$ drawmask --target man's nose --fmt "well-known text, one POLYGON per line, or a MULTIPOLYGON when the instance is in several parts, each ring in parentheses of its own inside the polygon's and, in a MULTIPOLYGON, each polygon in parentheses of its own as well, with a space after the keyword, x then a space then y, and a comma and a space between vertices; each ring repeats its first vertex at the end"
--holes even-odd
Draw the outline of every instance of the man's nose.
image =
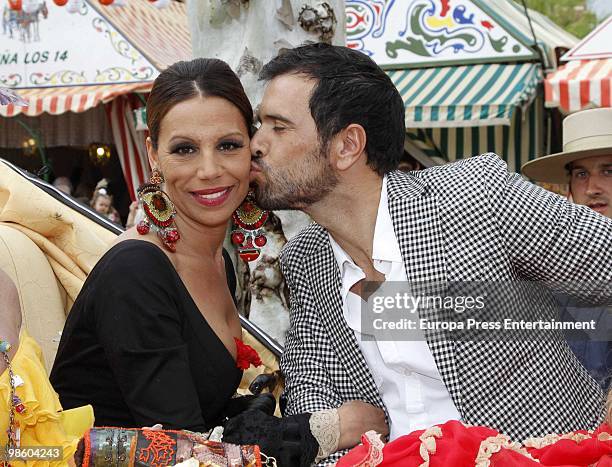
POLYGON ((253 159, 259 159, 264 157, 265 153, 265 145, 260 131, 257 131, 251 140, 250 147, 253 159))
POLYGON ((252 158, 253 160, 257 160, 263 158, 263 154, 259 149, 252 154, 252 158))
POLYGON ((586 190, 586 194, 590 196, 598 196, 602 194, 603 190, 602 185, 602 181, 600 177, 595 175, 588 178, 586 190))

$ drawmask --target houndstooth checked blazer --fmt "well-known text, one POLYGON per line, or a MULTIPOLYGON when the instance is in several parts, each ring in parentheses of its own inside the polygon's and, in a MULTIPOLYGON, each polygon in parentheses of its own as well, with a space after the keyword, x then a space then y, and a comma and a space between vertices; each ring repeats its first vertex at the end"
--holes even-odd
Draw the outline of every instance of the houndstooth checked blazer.
MULTIPOLYGON (((505 163, 494 154, 487 154, 447 165, 413 173, 390 172, 387 183, 389 207, 409 281, 495 281, 528 280, 543 281, 598 280, 612 285, 612 221, 583 206, 577 206, 508 172, 505 163)), ((580 365, 565 342, 463 342, 435 341, 429 343, 439 371, 464 422, 490 426, 518 440, 533 436, 593 427, 600 422, 603 412, 603 393, 580 365)), ((378 389, 362 355, 354 334, 342 317, 341 276, 325 229, 314 222, 290 241, 281 252, 282 269, 290 290, 290 326, 280 366, 286 376, 287 415, 339 407, 348 400, 362 400, 384 408, 378 389)))

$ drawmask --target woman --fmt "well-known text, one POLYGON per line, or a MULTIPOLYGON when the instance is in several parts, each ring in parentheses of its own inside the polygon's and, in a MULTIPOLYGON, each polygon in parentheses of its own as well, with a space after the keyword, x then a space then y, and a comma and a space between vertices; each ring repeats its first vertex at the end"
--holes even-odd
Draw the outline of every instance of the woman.
MULTIPOLYGON (((166 428, 204 431, 222 423, 225 417, 237 411, 232 398, 243 374, 236 364, 241 326, 228 284, 222 246, 230 217, 243 201, 249 189, 250 154, 249 147, 253 112, 238 78, 224 62, 212 59, 197 59, 190 62, 179 62, 167 69, 156 79, 147 104, 147 117, 150 134, 147 149, 152 172, 151 181, 138 192, 148 219, 122 234, 89 275, 67 319, 50 379, 65 408, 93 404, 97 425, 136 427, 160 423, 166 428)), ((252 412, 245 420, 259 422, 266 427, 245 432, 234 425, 225 441, 260 443, 263 451, 290 465, 305 465, 338 449, 358 444, 360 435, 369 429, 386 430, 382 411, 364 403, 350 402, 333 413, 304 414, 282 420, 252 412), (341 420, 330 437, 329 429, 321 420, 341 420)))
MULTIPOLYGON (((59 449, 51 453, 57 463, 64 465, 72 465, 72 457, 75 453, 80 439, 93 423, 93 412, 90 405, 62 412, 59 400, 48 380, 41 349, 22 324, 21 310, 18 290, 5 272, 0 268, 0 295, 1 299, 0 314, 0 446, 8 448, 24 447, 39 448, 52 446, 59 449)), ((40 467, 50 464, 39 460, 36 465, 40 467)), ((11 465, 23 465, 26 463, 12 460, 11 465)), ((3 449, 0 453, 0 459, 6 454, 3 449)))

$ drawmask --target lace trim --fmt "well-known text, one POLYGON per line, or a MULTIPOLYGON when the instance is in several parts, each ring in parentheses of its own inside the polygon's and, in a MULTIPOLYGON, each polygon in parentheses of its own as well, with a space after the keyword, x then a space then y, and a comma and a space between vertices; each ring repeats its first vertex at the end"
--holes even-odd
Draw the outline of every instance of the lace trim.
POLYGON ((419 450, 420 455, 424 462, 418 467, 428 467, 430 459, 429 456, 436 453, 436 445, 435 438, 442 438, 442 429, 438 426, 432 426, 423 432, 419 439, 421 440, 421 444, 419 450))
POLYGON ((523 446, 527 447, 539 449, 554 444, 558 441, 562 439, 569 439, 579 443, 584 440, 592 438, 591 434, 585 434, 572 432, 563 435, 553 434, 549 434, 543 437, 539 438, 530 438, 524 441, 523 442, 523 446))
POLYGON ((331 409, 315 412, 311 416, 309 421, 310 431, 319 444, 319 448, 315 463, 316 463, 337 451, 340 437, 340 422, 337 409, 331 409))
POLYGON ((604 432, 600 432, 597 438, 600 441, 612 441, 612 436, 610 433, 604 432))
POLYGON ((366 467, 373 467, 377 466, 382 463, 383 459, 383 452, 384 444, 380 436, 377 432, 371 430, 362 435, 362 442, 365 444, 369 444, 368 449, 368 462, 363 464, 366 467))
POLYGON ((515 451, 530 459, 535 461, 525 448, 521 447, 519 443, 511 441, 508 436, 501 434, 500 435, 489 437, 482 441, 476 458, 475 467, 489 467, 491 464, 491 457, 502 449, 507 449, 515 451))

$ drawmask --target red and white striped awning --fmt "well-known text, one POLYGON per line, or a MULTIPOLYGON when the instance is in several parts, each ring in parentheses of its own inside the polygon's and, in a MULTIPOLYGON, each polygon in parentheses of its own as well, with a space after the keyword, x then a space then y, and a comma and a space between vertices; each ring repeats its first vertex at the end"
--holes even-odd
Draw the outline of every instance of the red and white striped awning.
POLYGON ((0 117, 11 117, 21 114, 31 117, 39 116, 43 113, 58 115, 68 112, 80 113, 90 109, 102 103, 106 103, 121 95, 133 92, 149 92, 153 83, 147 82, 141 83, 117 84, 90 86, 59 87, 45 88, 20 89, 19 94, 28 104, 27 108, 10 104, 6 106, 0 106, 0 117))
POLYGON ((547 107, 559 107, 566 112, 574 112, 585 108, 602 107, 610 107, 612 98, 612 59, 600 59, 598 60, 575 60, 569 62, 547 77, 545 81, 545 95, 547 107))

